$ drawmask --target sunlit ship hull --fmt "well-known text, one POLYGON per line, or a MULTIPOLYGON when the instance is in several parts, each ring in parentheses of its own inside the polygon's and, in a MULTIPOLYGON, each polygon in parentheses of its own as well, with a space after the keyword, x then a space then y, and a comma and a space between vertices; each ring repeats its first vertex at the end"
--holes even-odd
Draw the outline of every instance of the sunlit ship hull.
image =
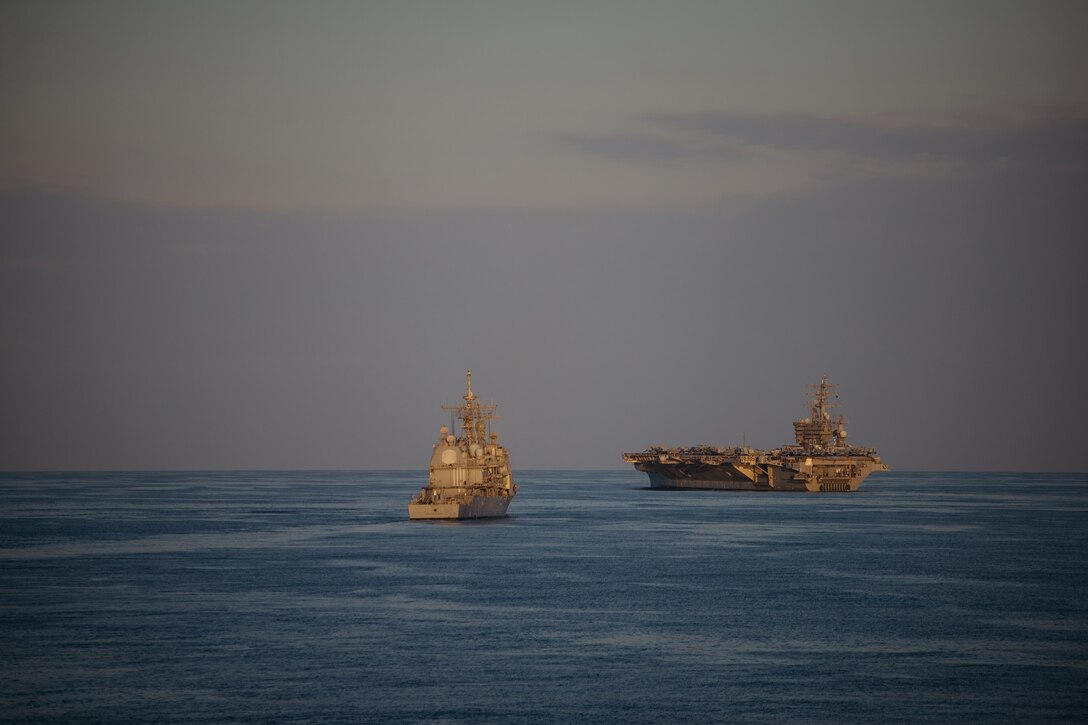
POLYGON ((513 496, 475 496, 462 501, 446 502, 413 502, 408 505, 409 518, 413 520, 428 519, 473 519, 505 517, 513 496))
POLYGON ((481 405, 471 386, 471 369, 466 374, 466 392, 459 406, 443 406, 444 410, 459 413, 461 434, 458 438, 444 424, 439 430, 439 437, 432 450, 429 466, 428 484, 408 505, 409 520, 456 520, 506 517, 509 506, 519 487, 513 481, 508 451, 498 443, 498 434, 487 429, 494 417, 495 405, 481 405))

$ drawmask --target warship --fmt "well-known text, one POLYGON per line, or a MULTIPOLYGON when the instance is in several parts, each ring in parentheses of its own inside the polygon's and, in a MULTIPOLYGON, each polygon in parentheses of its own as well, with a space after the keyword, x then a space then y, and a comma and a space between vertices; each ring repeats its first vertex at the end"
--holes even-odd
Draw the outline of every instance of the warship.
POLYGON ((409 519, 474 519, 506 516, 508 507, 519 487, 513 482, 508 452, 498 441, 498 434, 490 430, 490 422, 497 418, 495 405, 482 405, 471 387, 471 369, 466 374, 466 392, 460 405, 441 407, 451 412, 451 427, 442 425, 430 459, 428 484, 408 505, 409 519), (453 413, 460 418, 461 434, 458 438, 451 432, 453 413))
POLYGON ((766 491, 855 492, 871 472, 888 470, 874 449, 847 445, 844 417, 832 418, 830 410, 838 406, 832 400, 834 387, 824 375, 820 382, 809 387, 812 391, 810 415, 793 423, 796 443, 766 451, 750 448, 746 445, 722 448, 704 444, 683 448, 652 446, 641 452, 623 454, 623 460, 648 475, 652 489, 708 489, 766 491))

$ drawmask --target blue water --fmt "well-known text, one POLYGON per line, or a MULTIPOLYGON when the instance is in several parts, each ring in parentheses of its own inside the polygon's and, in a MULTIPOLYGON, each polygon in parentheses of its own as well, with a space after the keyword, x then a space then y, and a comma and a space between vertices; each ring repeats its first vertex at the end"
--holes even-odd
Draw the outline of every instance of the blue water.
POLYGON ((521 472, 521 490, 506 520, 454 523, 406 521, 406 502, 425 481, 421 472, 249 472, 0 474, 0 720, 7 722, 772 722, 845 723, 906 722, 1088 722, 1088 474, 887 474, 872 476, 858 494, 823 495, 648 490, 643 475, 632 472, 521 472))

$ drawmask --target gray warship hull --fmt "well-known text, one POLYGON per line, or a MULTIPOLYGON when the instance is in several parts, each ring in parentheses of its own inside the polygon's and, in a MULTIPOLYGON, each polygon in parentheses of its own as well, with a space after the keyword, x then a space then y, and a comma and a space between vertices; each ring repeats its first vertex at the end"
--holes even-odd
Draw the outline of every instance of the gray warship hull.
POLYGON ((512 499, 510 496, 475 496, 463 501, 455 501, 420 503, 413 502, 408 505, 409 518, 413 520, 432 519, 466 519, 499 518, 508 516, 507 510, 512 499))
POLYGON ((887 470, 882 463, 867 457, 837 457, 813 460, 748 462, 742 461, 702 462, 698 461, 674 462, 655 460, 631 460, 640 456, 629 454, 626 460, 635 464, 635 468, 647 474, 652 489, 683 489, 751 491, 832 492, 855 492, 873 470, 887 470))
POLYGON ((692 447, 670 448, 652 446, 641 452, 623 454, 623 460, 648 475, 652 489, 701 489, 750 491, 855 492, 872 472, 889 470, 872 448, 863 448, 846 444, 845 418, 832 419, 829 411, 838 405, 832 401, 834 387, 824 376, 818 384, 812 385, 813 395, 810 416, 793 422, 796 443, 765 451, 744 446, 722 448, 703 444, 692 447))
POLYGON ((445 426, 440 427, 438 440, 433 447, 429 468, 428 485, 407 505, 410 520, 442 519, 453 520, 504 517, 518 487, 513 481, 508 451, 498 443, 498 434, 488 430, 488 425, 494 418, 495 405, 482 405, 471 388, 471 369, 466 374, 466 392, 459 406, 443 406, 444 410, 458 413, 461 420, 461 436, 456 436, 445 426))

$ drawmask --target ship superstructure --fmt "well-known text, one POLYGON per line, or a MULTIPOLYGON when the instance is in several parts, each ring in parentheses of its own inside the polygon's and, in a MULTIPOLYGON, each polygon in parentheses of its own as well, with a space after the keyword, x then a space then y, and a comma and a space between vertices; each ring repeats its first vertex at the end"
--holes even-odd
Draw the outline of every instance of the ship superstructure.
POLYGON ((466 372, 466 392, 460 405, 441 407, 455 414, 460 422, 460 435, 455 435, 445 424, 439 428, 439 440, 434 445, 430 461, 428 485, 408 504, 409 519, 468 519, 506 516, 508 507, 518 489, 513 480, 508 451, 498 441, 498 434, 491 430, 491 421, 497 419, 497 405, 483 405, 471 387, 471 369, 466 372))
POLYGON ((836 406, 834 388, 825 375, 819 383, 809 386, 812 392, 809 416, 793 422, 796 443, 765 451, 744 446, 718 447, 705 445, 683 448, 652 446, 641 452, 623 454, 623 459, 648 475, 652 488, 833 492, 855 492, 870 473, 889 470, 873 449, 848 445, 844 417, 832 418, 831 412, 836 406))

